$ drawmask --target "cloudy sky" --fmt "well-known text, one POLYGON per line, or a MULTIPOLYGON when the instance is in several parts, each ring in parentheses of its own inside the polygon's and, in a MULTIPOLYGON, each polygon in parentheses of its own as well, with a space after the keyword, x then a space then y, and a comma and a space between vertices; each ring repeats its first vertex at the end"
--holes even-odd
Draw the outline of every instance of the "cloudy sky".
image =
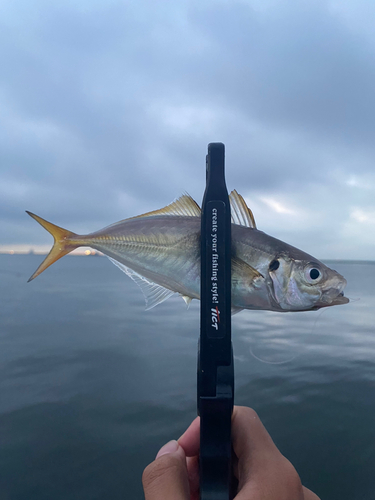
POLYGON ((200 204, 205 186, 205 156, 208 142, 223 141, 226 147, 226 173, 228 189, 238 189, 253 210, 259 228, 322 259, 374 259, 375 239, 375 3, 371 0, 225 0, 146 0, 3 0, 0 4, 0 250, 50 244, 52 238, 23 212, 28 210, 78 233, 90 232, 121 219, 164 206, 187 190, 200 204))

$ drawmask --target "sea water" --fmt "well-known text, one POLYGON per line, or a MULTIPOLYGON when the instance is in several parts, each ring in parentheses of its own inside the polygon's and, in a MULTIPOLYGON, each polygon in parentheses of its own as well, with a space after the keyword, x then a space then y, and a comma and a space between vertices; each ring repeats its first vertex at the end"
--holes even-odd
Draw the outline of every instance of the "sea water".
MULTIPOLYGON (((0 255, 0 500, 142 500, 141 472, 164 443, 179 436, 196 415, 196 369, 199 328, 199 302, 194 300, 188 311, 181 298, 174 297, 150 311, 145 311, 143 297, 139 288, 104 257, 67 256, 30 283, 25 283, 44 257, 35 255, 0 255)), ((375 499, 375 262, 331 262, 327 264, 344 275, 349 283, 344 293, 351 299, 350 304, 323 309, 317 312, 283 313, 244 311, 234 316, 232 323, 236 384, 235 404, 254 407, 279 449, 295 466, 304 484, 324 499, 354 500, 375 499)))

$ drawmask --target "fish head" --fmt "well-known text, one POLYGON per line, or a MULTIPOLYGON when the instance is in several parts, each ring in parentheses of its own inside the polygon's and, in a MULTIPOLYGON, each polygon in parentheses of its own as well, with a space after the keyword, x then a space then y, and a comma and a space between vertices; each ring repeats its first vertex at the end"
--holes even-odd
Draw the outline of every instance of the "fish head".
POLYGON ((318 309, 324 307, 348 303, 349 299, 343 296, 343 291, 347 283, 343 276, 307 254, 302 257, 294 258, 289 255, 280 255, 276 257, 270 262, 268 271, 270 279, 272 280, 272 294, 274 299, 277 303, 281 310, 290 311, 318 309))

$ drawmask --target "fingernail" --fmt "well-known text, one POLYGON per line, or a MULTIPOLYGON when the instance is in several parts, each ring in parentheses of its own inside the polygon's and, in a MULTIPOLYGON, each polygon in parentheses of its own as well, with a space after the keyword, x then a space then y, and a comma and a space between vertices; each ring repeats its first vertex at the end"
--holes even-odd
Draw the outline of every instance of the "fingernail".
POLYGON ((161 457, 163 455, 176 452, 178 450, 179 446, 178 442, 174 440, 172 440, 163 446, 159 451, 156 457, 157 458, 161 457))

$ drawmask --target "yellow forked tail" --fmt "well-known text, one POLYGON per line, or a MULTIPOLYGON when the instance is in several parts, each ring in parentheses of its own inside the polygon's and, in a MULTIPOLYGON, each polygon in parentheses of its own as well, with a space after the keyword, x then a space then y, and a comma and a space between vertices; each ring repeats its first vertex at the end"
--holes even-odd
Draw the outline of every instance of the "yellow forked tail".
POLYGON ((51 223, 28 211, 25 211, 40 224, 54 237, 54 245, 45 259, 28 281, 29 282, 35 278, 56 261, 76 248, 82 245, 82 243, 76 241, 72 242, 71 238, 78 236, 74 233, 69 231, 51 223))

